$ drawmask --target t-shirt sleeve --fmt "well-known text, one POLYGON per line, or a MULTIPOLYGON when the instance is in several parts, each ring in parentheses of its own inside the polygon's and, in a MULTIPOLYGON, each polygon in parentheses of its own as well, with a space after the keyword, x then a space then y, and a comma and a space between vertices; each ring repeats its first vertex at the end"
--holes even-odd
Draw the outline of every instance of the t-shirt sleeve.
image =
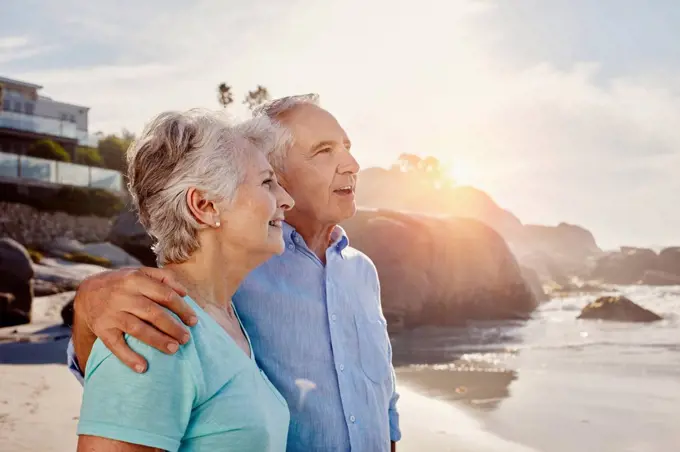
POLYGON ((197 392, 197 383, 191 360, 185 348, 190 346, 191 342, 183 347, 174 355, 167 355, 131 337, 126 337, 127 342, 133 350, 145 357, 148 363, 147 372, 139 374, 130 369, 109 351, 98 339, 95 343, 86 370, 80 417, 77 434, 97 436, 176 452, 189 423, 197 392))

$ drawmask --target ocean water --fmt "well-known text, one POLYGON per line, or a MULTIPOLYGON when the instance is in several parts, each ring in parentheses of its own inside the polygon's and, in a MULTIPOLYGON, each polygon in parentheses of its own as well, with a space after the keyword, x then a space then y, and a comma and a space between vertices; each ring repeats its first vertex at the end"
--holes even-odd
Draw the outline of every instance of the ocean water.
MULTIPOLYGON (((445 428, 461 436, 465 442, 492 443, 499 446, 482 450, 511 450, 511 446, 546 452, 594 451, 599 452, 663 452, 680 451, 680 287, 629 286, 613 288, 639 304, 663 316, 664 320, 651 324, 618 323, 576 319, 582 307, 601 294, 593 294, 554 299, 542 305, 528 322, 477 323, 465 328, 426 328, 393 336, 394 362, 400 387, 428 398, 442 410, 445 405, 452 420, 445 428)), ((423 422, 427 422, 428 413, 423 413, 423 422)))

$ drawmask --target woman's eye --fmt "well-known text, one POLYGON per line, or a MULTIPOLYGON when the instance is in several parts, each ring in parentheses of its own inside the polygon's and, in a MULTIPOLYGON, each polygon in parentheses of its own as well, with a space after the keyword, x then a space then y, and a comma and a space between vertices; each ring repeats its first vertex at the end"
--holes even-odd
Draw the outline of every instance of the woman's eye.
POLYGON ((271 179, 266 179, 263 183, 263 185, 271 186, 273 183, 273 179, 269 178, 271 179))

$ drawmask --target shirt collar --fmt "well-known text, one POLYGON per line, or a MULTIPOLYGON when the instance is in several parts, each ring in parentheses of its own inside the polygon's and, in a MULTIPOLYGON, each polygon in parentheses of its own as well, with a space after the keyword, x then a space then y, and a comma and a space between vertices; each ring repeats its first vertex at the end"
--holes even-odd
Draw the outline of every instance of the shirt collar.
MULTIPOLYGON (((342 257, 342 251, 348 246, 349 240, 344 229, 340 226, 336 225, 331 233, 331 242, 328 249, 335 249, 342 257)), ((297 233, 294 227, 284 221, 282 225, 283 237, 287 245, 307 247, 301 235, 297 233)))

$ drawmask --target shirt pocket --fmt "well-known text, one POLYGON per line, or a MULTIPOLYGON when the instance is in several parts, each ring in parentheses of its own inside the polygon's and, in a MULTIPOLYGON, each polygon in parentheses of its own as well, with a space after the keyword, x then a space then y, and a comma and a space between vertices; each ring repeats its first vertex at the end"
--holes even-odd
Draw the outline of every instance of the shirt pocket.
POLYGON ((358 337, 360 361, 362 369, 368 378, 374 382, 380 384, 384 382, 390 375, 390 364, 388 356, 388 343, 389 339, 385 321, 379 318, 368 318, 355 315, 355 323, 358 337))

